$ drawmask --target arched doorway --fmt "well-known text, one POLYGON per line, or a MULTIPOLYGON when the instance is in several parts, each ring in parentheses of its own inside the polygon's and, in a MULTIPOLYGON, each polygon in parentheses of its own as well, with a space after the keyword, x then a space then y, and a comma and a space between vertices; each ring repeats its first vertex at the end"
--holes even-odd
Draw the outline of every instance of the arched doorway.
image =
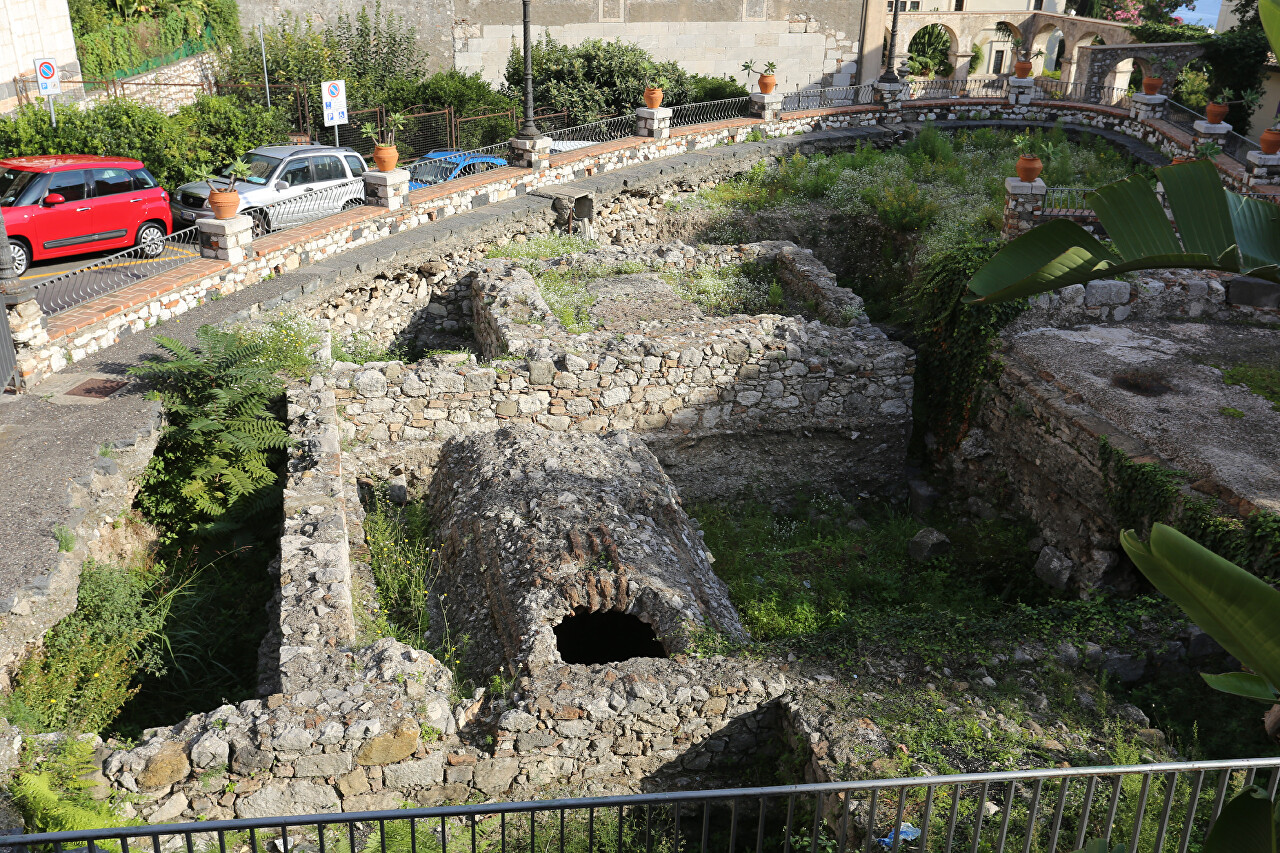
POLYGON ((949 78, 954 75, 957 40, 953 31, 941 24, 933 23, 923 27, 913 35, 908 45, 907 57, 911 73, 915 76, 926 78, 949 78))

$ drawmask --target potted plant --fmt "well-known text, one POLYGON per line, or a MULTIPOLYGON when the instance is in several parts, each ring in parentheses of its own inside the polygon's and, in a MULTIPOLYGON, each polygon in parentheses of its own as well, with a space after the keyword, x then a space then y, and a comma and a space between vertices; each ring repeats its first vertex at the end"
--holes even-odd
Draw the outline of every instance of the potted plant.
POLYGON ((1211 124, 1220 124, 1226 116, 1229 109, 1229 104, 1235 97, 1234 91, 1228 88, 1222 88, 1215 97, 1205 106, 1207 122, 1211 124))
POLYGON ((222 176, 228 181, 225 190, 213 184, 214 176, 209 175, 204 178, 209 186, 208 203, 216 220, 226 220, 236 216, 240 205, 240 197, 236 187, 236 180, 247 180, 250 174, 250 167, 243 159, 237 159, 230 164, 222 176))
POLYGON ((1158 61, 1153 61, 1150 65, 1150 74, 1143 77, 1142 82, 1142 89, 1144 94, 1150 96, 1158 94, 1163 84, 1162 67, 1162 63, 1158 61))
POLYGON ((1211 141, 1208 141, 1197 144, 1193 149, 1193 159, 1213 160, 1223 153, 1223 149, 1215 142, 1211 141))
POLYGON ((1263 154, 1268 155, 1272 155, 1280 153, 1280 120, 1273 126, 1263 131, 1260 138, 1260 147, 1263 154))
POLYGON ((1037 154, 1037 147, 1036 142, 1029 134, 1025 133, 1014 136, 1014 143, 1020 155, 1019 159, 1015 165, 1015 170, 1019 179, 1024 182, 1030 183, 1036 180, 1043 170, 1043 162, 1037 154))
POLYGON ((665 78, 652 73, 646 78, 643 99, 647 108, 652 109, 658 108, 662 103, 664 96, 664 88, 669 84, 665 78))
POLYGON ((757 81, 760 93, 769 94, 773 92, 777 84, 775 72, 776 72, 776 63, 771 61, 765 63, 762 73, 755 68, 753 60, 749 60, 743 64, 742 68, 748 75, 748 82, 751 73, 757 73, 759 77, 757 81))
POLYGON ((1023 79, 1029 77, 1033 67, 1031 60, 1024 48, 1024 44, 1023 39, 1016 37, 1010 39, 1015 55, 1019 57, 1015 62, 1013 66, 1016 78, 1023 79))
POLYGON ((396 132, 404 127, 405 121, 404 114, 394 113, 387 116, 381 127, 371 122, 362 124, 360 133, 374 142, 373 159, 378 170, 384 172, 395 170, 399 159, 398 150, 395 143, 396 132))

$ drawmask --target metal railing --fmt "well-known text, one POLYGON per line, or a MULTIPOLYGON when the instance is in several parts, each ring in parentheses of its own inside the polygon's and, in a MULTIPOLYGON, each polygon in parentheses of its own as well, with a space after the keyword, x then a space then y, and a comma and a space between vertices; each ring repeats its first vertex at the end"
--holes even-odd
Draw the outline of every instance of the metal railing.
POLYGON ((955 80, 947 79, 932 79, 912 80, 907 83, 907 98, 914 100, 966 98, 1005 97, 1008 93, 1008 83, 1006 77, 955 80))
POLYGON ((1091 208, 1087 203, 1085 199, 1086 194, 1092 192, 1094 188, 1058 187, 1048 187, 1042 206, 1042 210, 1047 213, 1064 212, 1090 212, 1091 208))
POLYGON ((490 157, 500 159, 509 166, 514 162, 515 157, 508 142, 504 142, 464 152, 455 152, 435 157, 424 157, 407 166, 411 182, 421 185, 434 185, 449 180, 466 177, 494 168, 501 168, 498 164, 480 162, 468 165, 464 163, 458 173, 450 178, 446 176, 452 173, 453 168, 468 157, 490 157))
POLYGON ((1251 784, 1264 782, 1270 797, 1275 798, 1280 758, 982 773, 785 786, 421 808, 387 811, 243 819, 0 837, 0 848, 65 850, 70 845, 86 845, 89 853, 118 841, 121 853, 139 849, 203 851, 293 849, 374 853, 394 847, 408 853, 499 852, 543 849, 648 853, 706 853, 709 849, 740 853, 876 850, 949 853, 963 851, 1066 853, 1098 837, 1133 853, 1184 853, 1201 842, 1231 796, 1251 784))
POLYGON ((745 117, 750 114, 750 97, 739 97, 722 100, 688 104, 672 107, 671 126, 673 128, 745 117))
POLYGON ((1247 154, 1251 151, 1260 151, 1260 145, 1253 141, 1232 130, 1227 132, 1221 144, 1224 154, 1242 165, 1247 164, 1247 154))
POLYGON ((246 209, 242 212, 253 219, 255 236, 291 228, 322 217, 363 205, 365 197, 363 178, 355 178, 317 189, 308 189, 295 196, 266 205, 246 209))
MULTIPOLYGON (((1163 119, 1173 125, 1193 136, 1197 135, 1194 125, 1198 121, 1208 121, 1205 116, 1186 106, 1172 100, 1166 100, 1163 119)), ((1247 155, 1249 151, 1260 150, 1260 145, 1233 131, 1229 131, 1217 138, 1224 155, 1243 165, 1247 164, 1247 155)))
POLYGON ((1167 99, 1164 104, 1163 120, 1183 130, 1189 134, 1194 135, 1194 122, 1205 120, 1203 115, 1186 106, 1171 99, 1167 99))
POLYGON ((582 143, 581 147, 590 144, 612 141, 634 135, 637 120, 633 114, 616 116, 585 124, 552 131, 547 134, 553 141, 553 150, 571 150, 570 146, 564 143, 582 143))
MULTIPOLYGON (((200 257, 197 230, 194 225, 161 238, 158 228, 156 238, 33 284, 36 301, 45 315, 51 316, 93 299, 113 292, 200 257)), ((35 269, 27 271, 29 276, 39 271, 35 269)))
POLYGON ((784 95, 781 109, 785 112, 793 112, 807 110, 871 104, 874 99, 874 90, 870 83, 858 86, 829 87, 797 91, 784 95))

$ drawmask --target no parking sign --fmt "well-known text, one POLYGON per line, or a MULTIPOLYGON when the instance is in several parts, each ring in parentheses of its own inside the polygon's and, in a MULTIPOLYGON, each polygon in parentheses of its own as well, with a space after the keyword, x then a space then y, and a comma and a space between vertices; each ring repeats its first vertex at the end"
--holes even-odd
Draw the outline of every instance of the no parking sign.
POLYGON ((40 94, 46 96, 61 93, 61 87, 56 60, 52 58, 40 58, 35 61, 37 80, 40 94))
POLYGON ((347 104, 344 80, 336 80, 322 82, 322 90, 325 126, 334 126, 348 123, 347 110, 347 104))

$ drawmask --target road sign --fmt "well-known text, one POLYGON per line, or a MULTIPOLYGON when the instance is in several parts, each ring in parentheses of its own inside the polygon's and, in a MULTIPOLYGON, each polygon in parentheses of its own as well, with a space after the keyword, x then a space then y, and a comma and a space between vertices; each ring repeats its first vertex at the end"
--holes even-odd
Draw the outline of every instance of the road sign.
POLYGON ((322 82, 322 94, 324 113, 324 126, 330 126, 348 124, 347 105, 345 86, 345 80, 335 80, 322 82))
POLYGON ((51 58, 43 58, 35 60, 36 72, 40 95, 45 96, 61 93, 61 85, 56 60, 51 58))

